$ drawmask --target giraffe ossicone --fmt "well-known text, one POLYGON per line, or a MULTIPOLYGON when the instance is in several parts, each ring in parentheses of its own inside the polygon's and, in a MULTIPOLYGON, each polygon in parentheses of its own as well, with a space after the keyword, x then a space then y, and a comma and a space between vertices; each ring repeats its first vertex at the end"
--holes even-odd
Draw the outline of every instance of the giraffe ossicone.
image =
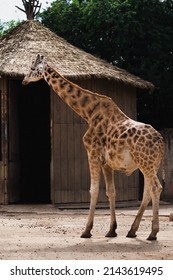
POLYGON ((100 173, 102 169, 106 185, 106 194, 109 201, 111 218, 109 230, 105 237, 115 237, 117 226, 115 211, 116 192, 114 182, 114 170, 121 171, 129 175, 138 168, 144 175, 144 187, 143 198, 139 209, 135 219, 126 237, 135 237, 144 212, 149 202, 152 200, 153 214, 151 232, 147 240, 156 240, 159 229, 159 203, 162 186, 158 178, 157 173, 162 161, 162 174, 164 180, 164 142, 160 133, 155 130, 152 126, 133 120, 124 114, 111 98, 103 95, 92 92, 82 88, 66 79, 53 68, 47 64, 43 56, 38 55, 36 59, 32 64, 29 74, 24 77, 23 84, 25 85, 31 82, 35 82, 41 79, 45 80, 57 95, 88 123, 89 127, 83 138, 84 145, 87 152, 91 179, 90 192, 90 207, 87 224, 84 231, 81 236, 83 238, 90 238, 93 225, 95 209, 98 198, 100 173))

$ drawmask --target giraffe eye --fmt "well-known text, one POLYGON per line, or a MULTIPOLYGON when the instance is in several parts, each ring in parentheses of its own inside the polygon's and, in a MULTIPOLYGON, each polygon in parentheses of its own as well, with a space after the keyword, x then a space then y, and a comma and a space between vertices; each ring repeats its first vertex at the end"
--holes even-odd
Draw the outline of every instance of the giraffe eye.
POLYGON ((43 65, 40 65, 39 68, 40 71, 44 70, 43 69, 43 65))

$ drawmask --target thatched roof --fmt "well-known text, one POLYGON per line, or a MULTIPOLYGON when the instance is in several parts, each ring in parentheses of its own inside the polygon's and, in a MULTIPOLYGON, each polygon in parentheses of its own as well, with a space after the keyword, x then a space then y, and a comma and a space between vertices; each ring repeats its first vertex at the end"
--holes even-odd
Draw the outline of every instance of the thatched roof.
POLYGON ((105 78, 111 79, 131 85, 131 86, 143 89, 153 89, 154 86, 150 83, 130 74, 124 70, 111 65, 109 63, 83 51, 72 45, 52 32, 41 24, 40 22, 32 20, 33 21, 26 21, 22 23, 5 36, 0 39, 0 76, 21 77, 27 74, 32 61, 38 53, 45 56, 48 63, 52 66, 57 69, 58 72, 68 78, 76 78, 80 77, 86 78, 90 77, 105 78))

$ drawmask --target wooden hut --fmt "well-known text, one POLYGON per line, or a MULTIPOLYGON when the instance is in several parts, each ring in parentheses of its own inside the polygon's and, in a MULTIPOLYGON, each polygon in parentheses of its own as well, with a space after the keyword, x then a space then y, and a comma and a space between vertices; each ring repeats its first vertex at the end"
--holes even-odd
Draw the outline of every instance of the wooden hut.
MULTIPOLYGON (((89 175, 87 158, 82 141, 82 137, 87 129, 87 124, 60 100, 58 96, 53 93, 44 81, 33 83, 23 88, 21 81, 38 53, 44 55, 49 63, 67 78, 84 88, 110 96, 128 116, 136 120, 136 95, 138 90, 151 90, 153 85, 120 69, 73 46, 47 29, 39 22, 31 20, 22 23, 0 40, 0 83, 1 105, 1 147, 0 170, 0 204, 17 203, 47 203, 70 204, 75 203, 84 204, 89 201, 89 175)), ((138 199, 139 186, 138 177, 138 171, 129 177, 119 173, 115 174, 118 201, 133 201, 138 199)), ((103 179, 101 185, 99 201, 104 203, 106 200, 103 179)))

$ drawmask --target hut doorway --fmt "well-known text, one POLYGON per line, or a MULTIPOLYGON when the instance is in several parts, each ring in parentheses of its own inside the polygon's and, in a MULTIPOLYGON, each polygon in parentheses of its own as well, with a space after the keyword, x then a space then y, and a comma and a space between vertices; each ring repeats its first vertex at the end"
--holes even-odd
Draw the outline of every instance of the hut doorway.
POLYGON ((9 193, 10 203, 50 203, 50 162, 51 158, 50 137, 50 88, 42 81, 30 84, 24 87, 21 83, 21 80, 10 80, 9 83, 9 193))

